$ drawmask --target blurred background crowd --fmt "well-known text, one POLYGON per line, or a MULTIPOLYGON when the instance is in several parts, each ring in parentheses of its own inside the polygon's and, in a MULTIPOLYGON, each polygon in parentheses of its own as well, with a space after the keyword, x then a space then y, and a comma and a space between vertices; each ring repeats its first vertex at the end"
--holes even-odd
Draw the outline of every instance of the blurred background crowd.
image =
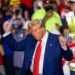
MULTIPOLYGON (((62 34, 67 40, 67 44, 74 43, 75 43, 75 0, 69 0, 71 1, 67 0, 0 0, 0 38, 4 32, 3 29, 4 25, 9 25, 9 21, 11 21, 12 27, 11 29, 14 39, 19 42, 20 41, 21 41, 26 38, 29 33, 30 35, 30 32, 28 28, 28 23, 32 20, 36 19, 40 19, 45 25, 46 30, 47 30, 52 33, 58 35, 62 34)), ((16 75, 21 75, 19 74, 20 68, 21 67, 16 67, 17 65, 15 64, 18 59, 20 62, 21 56, 20 54, 20 57, 16 56, 15 56, 15 54, 13 50, 9 48, 5 42, 0 41, 0 75, 14 75, 13 73, 13 69, 15 74, 16 75), (18 58, 16 59, 15 57, 16 57, 18 58), (13 68, 14 66, 14 70, 13 68)), ((64 69, 64 75, 70 75, 70 69, 68 64, 70 63, 68 62, 66 62, 67 66, 68 67, 64 67, 67 69, 64 69)), ((74 70, 72 71, 75 71, 75 67, 74 70)), ((74 49, 75 51, 75 48, 74 49)))

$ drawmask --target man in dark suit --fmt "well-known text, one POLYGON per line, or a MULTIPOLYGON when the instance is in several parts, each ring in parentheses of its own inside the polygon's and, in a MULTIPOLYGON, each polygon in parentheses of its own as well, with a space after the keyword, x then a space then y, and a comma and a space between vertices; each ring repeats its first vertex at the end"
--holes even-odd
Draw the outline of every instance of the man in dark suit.
MULTIPOLYGON (((46 31, 44 26, 40 20, 34 20, 29 23, 29 28, 31 32, 31 33, 34 38, 31 37, 31 36, 26 39, 25 47, 23 46, 25 50, 25 56, 24 60, 25 62, 23 66, 26 73, 27 71, 27 74, 25 75, 63 75, 62 64, 62 57, 69 61, 72 59, 73 55, 71 51, 66 44, 66 39, 64 37, 55 35, 50 33, 46 31), (34 42, 34 39, 38 40, 34 42)), ((10 35, 11 34, 7 34, 10 30, 8 32, 6 28, 4 28, 5 32, 4 38, 5 36, 4 40, 9 44, 11 44, 12 43, 11 41, 13 40, 10 40, 10 43, 9 43, 8 39, 11 38, 10 35)), ((10 29, 10 27, 6 27, 9 29, 10 29)))
MULTIPOLYGON (((8 43, 4 39, 2 41, 3 42, 3 47, 7 49, 6 51, 8 52, 6 53, 7 56, 7 53, 10 55, 12 54, 12 58, 13 60, 12 63, 11 63, 8 61, 9 59, 6 57, 5 58, 7 58, 7 59, 4 60, 7 61, 7 63, 5 62, 5 66, 9 68, 5 70, 9 73, 7 75, 9 74, 10 75, 12 74, 12 75, 20 75, 21 72, 21 75, 24 75, 22 74, 23 70, 22 70, 22 64, 24 63, 24 53, 25 52, 24 49, 21 48, 23 47, 23 44, 25 45, 23 42, 21 43, 20 41, 20 45, 19 42, 16 41, 14 38, 14 36, 11 33, 10 36, 7 41, 8 41, 8 43), (13 50, 13 55, 11 51, 8 50, 11 49, 13 50), (12 64, 12 67, 9 66, 12 64), (11 68, 12 68, 12 71, 8 71, 11 70, 11 68), (9 42, 9 39, 11 42, 9 42), (9 64, 11 64, 9 65, 9 64), (13 72, 13 71, 15 71, 13 72), (22 43, 23 43, 23 44, 22 43), (19 45, 18 45, 19 44, 19 45), (17 46, 16 45, 17 45, 17 46), (21 47, 22 46, 22 47, 21 47), (12 73, 11 73, 12 72, 12 73), (11 74, 10 74, 11 73, 11 74)), ((8 32, 8 33, 11 32, 11 27, 9 27, 9 26, 11 26, 12 23, 10 22, 10 23, 8 23, 9 21, 7 21, 5 22, 3 27, 5 29, 6 28, 8 32), (8 26, 9 28, 6 28, 8 26), (11 23, 11 24, 10 23, 11 23), (10 31, 9 30, 10 30, 10 31)), ((9 56, 10 59, 11 57, 9 56)), ((7 32, 6 32, 7 33, 7 32)), ((25 41, 24 41, 25 42, 25 41)))

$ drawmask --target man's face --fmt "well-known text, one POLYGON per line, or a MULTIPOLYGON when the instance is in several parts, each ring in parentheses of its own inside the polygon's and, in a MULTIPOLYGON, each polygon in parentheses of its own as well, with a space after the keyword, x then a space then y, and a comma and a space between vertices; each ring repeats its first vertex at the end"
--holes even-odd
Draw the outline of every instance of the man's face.
POLYGON ((17 20, 16 26, 19 28, 20 26, 21 28, 23 24, 21 20, 17 20))
POLYGON ((18 4, 11 6, 11 10, 14 14, 16 10, 20 10, 20 5, 16 5, 18 4))
POLYGON ((38 25, 34 26, 30 29, 31 33, 36 40, 39 40, 43 37, 44 29, 43 27, 39 27, 41 26, 37 24, 38 25))
POLYGON ((64 0, 64 5, 69 6, 69 5, 68 1, 70 0, 64 0))
POLYGON ((70 4, 71 10, 74 11, 75 11, 75 3, 71 3, 73 4, 70 4))
POLYGON ((47 18, 51 17, 53 13, 53 11, 51 10, 47 11, 46 14, 47 18))

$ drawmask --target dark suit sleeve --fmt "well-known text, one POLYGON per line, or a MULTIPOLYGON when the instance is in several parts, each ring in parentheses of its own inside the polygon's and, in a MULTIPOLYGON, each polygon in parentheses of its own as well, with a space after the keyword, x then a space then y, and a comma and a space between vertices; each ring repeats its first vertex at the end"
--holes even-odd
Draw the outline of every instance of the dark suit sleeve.
MULTIPOLYGON (((65 60, 70 61, 72 60, 73 56, 72 50, 70 50, 70 49, 67 45, 66 43, 67 49, 68 50, 64 50, 61 46, 59 42, 59 44, 62 54, 62 56, 65 60)), ((59 35, 58 37, 58 42, 59 40, 59 35)))
POLYGON ((24 58, 23 69, 25 73, 26 71, 26 75, 28 75, 28 71, 26 70, 29 70, 31 62, 31 61, 34 51, 35 45, 36 47, 37 40, 34 39, 32 35, 28 35, 30 36, 27 36, 26 41, 25 50, 25 54, 24 58))
POLYGON ((72 50, 70 50, 70 49, 67 45, 66 43, 67 49, 68 50, 64 50, 61 46, 59 42, 59 36, 57 36, 58 41, 62 54, 62 56, 65 60, 70 61, 72 60, 73 56, 72 50))
POLYGON ((66 51, 61 48, 62 50, 62 54, 63 58, 67 60, 68 61, 72 60, 73 56, 73 54, 69 47, 67 45, 67 50, 66 51))
POLYGON ((7 35, 9 36, 3 37, 2 36, 2 41, 5 41, 10 48, 11 49, 20 51, 18 50, 25 50, 23 49, 25 44, 25 40, 24 40, 20 42, 18 42, 14 39, 12 34, 7 35))

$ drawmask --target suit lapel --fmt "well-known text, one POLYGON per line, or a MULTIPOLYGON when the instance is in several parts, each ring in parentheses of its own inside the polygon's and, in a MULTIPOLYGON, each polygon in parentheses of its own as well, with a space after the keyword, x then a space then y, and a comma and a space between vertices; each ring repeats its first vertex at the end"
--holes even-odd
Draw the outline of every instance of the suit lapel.
POLYGON ((43 74, 45 71, 44 70, 46 66, 45 67, 46 63, 47 59, 48 59, 52 49, 51 50, 52 46, 52 39, 51 41, 52 37, 50 36, 53 36, 49 33, 48 35, 48 39, 47 40, 45 52, 44 58, 44 62, 43 66, 44 64, 43 69, 43 74))

